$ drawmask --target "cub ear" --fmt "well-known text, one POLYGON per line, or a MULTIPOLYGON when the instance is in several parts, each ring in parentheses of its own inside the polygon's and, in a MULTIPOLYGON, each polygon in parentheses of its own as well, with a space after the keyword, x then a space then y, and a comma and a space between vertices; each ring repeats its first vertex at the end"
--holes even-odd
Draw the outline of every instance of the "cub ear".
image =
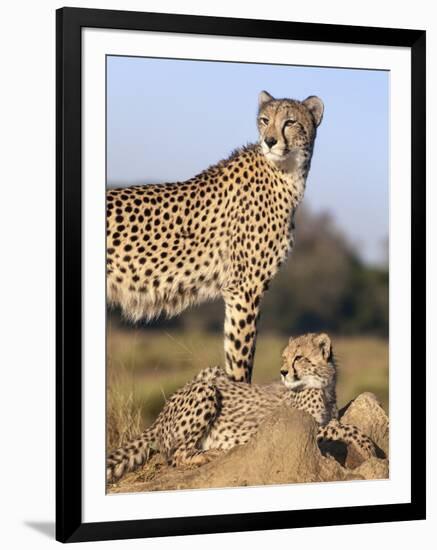
POLYGON ((265 103, 266 103, 273 100, 274 98, 266 91, 261 91, 258 98, 258 103, 260 109, 265 103))
POLYGON ((316 127, 319 126, 322 120, 324 111, 324 105, 321 99, 316 96, 310 96, 302 102, 308 109, 311 113, 313 117, 316 127))
POLYGON ((291 336, 290 335, 288 342, 288 344, 293 343, 291 342, 295 339, 291 336))
POLYGON ((332 345, 330 337, 325 333, 320 333, 316 338, 316 342, 319 346, 323 356, 325 360, 329 360, 332 354, 332 345))

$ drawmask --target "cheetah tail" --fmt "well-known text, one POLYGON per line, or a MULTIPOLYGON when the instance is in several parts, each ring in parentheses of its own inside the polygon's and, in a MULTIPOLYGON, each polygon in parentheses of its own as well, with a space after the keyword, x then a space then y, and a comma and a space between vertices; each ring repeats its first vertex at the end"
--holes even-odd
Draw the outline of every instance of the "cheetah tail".
POLYGON ((110 454, 107 459, 106 479, 108 483, 114 482, 118 480, 127 473, 133 471, 145 463, 153 452, 153 444, 156 439, 154 427, 152 426, 144 431, 139 437, 130 441, 124 446, 119 448, 110 454))

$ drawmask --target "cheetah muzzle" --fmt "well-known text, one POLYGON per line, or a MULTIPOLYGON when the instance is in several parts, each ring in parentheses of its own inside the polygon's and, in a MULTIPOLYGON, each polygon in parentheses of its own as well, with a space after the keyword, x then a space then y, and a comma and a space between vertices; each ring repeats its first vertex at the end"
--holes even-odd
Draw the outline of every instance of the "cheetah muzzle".
POLYGON ((275 99, 265 91, 259 97, 258 127, 259 143, 239 149, 226 159, 184 182, 111 189, 107 191, 107 295, 109 303, 120 306, 125 316, 133 321, 154 318, 161 314, 171 317, 195 304, 222 297, 225 304, 224 344, 225 352, 225 372, 235 381, 251 381, 260 304, 264 292, 293 247, 294 214, 303 197, 317 130, 323 115, 323 102, 312 96, 303 101, 288 99, 275 99))

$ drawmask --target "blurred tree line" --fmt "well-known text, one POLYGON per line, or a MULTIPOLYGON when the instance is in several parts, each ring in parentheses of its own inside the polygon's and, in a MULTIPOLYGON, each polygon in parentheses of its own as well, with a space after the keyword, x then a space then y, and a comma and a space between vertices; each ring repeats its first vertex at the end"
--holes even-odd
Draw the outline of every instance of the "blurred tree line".
MULTIPOLYGON (((358 253, 345 236, 335 225, 330 215, 325 213, 315 214, 301 207, 296 217, 296 234, 294 250, 288 260, 274 279, 263 300, 261 311, 260 330, 288 335, 323 330, 338 334, 369 334, 388 337, 388 306, 389 292, 388 267, 369 266, 362 261, 358 253)), ((223 303, 219 301, 190 309, 178 317, 170 320, 158 320, 143 326, 159 328, 169 327, 222 332, 223 320, 223 303)), ((110 313, 113 322, 125 324, 120 318, 117 310, 110 313)))

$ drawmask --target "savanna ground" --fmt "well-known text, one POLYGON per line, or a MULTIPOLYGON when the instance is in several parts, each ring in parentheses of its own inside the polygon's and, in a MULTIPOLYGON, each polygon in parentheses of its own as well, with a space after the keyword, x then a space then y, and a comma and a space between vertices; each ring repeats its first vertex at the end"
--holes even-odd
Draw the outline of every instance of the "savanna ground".
MULTIPOLYGON (((111 323, 109 318, 108 323, 107 358, 107 449, 113 449, 138 434, 154 420, 161 409, 166 398, 206 366, 223 365, 223 334, 179 329, 147 329, 131 327, 125 328, 111 323)), ((389 395, 388 356, 388 343, 386 339, 373 336, 336 336, 331 333, 338 365, 338 403, 340 408, 362 392, 370 391, 375 394, 387 412, 389 395)), ((288 341, 286 336, 261 331, 258 338, 253 382, 258 383, 267 383, 279 378, 281 351, 288 341)))

